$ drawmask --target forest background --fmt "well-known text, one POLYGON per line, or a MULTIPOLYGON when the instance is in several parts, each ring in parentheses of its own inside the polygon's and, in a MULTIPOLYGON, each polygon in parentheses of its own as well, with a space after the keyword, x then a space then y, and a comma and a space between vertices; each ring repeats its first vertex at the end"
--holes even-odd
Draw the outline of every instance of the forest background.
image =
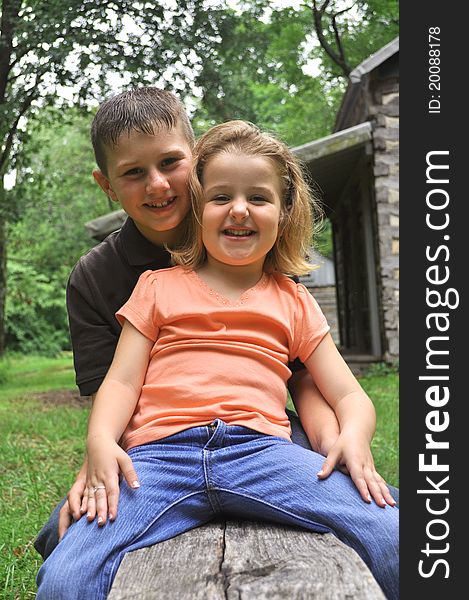
MULTIPOLYGON (((235 1, 195 0, 150 2, 69 0, 1 0, 0 37, 0 351, 54 355, 70 348, 65 302, 65 286, 72 266, 94 243, 83 226, 87 221, 120 207, 110 204, 91 178, 94 163, 88 129, 97 106, 106 97, 134 85, 155 85, 174 90, 186 103, 197 136, 216 123, 235 118, 247 119, 279 135, 293 147, 330 134, 352 68, 398 35, 398 0, 274 2, 259 0, 235 1)), ((328 255, 331 251, 327 226, 319 240, 319 250, 328 255)))

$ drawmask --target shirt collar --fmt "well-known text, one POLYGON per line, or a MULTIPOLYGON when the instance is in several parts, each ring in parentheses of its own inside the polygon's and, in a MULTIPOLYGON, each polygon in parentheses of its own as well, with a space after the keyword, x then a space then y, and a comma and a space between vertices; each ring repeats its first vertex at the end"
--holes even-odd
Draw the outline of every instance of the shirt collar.
POLYGON ((125 255, 129 264, 134 266, 154 263, 159 262, 169 266, 170 262, 170 254, 165 248, 154 244, 142 235, 131 218, 128 216, 120 231, 119 237, 122 251, 125 255))

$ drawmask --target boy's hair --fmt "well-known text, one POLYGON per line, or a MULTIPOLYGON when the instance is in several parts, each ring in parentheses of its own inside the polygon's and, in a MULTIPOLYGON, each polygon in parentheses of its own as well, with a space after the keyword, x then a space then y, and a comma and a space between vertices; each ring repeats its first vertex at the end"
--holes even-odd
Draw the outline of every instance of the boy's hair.
POLYGON ((106 157, 106 147, 116 146, 122 134, 129 134, 134 131, 154 136, 161 129, 171 130, 181 123, 182 131, 190 147, 194 146, 194 134, 187 114, 183 104, 173 93, 154 87, 141 87, 125 91, 104 101, 100 106, 93 120, 91 127, 91 136, 96 162, 101 171, 105 174, 107 173, 106 157))
POLYGON ((280 179, 283 193, 279 229, 279 236, 274 246, 267 255, 263 270, 270 272, 276 271, 292 275, 308 274, 315 267, 306 260, 312 244, 313 230, 313 215, 315 220, 322 214, 319 205, 319 201, 312 195, 298 162, 288 147, 272 135, 261 131, 256 125, 240 120, 234 120, 213 127, 200 138, 195 147, 193 165, 189 178, 189 188, 191 193, 192 209, 186 219, 185 245, 172 251, 173 261, 193 270, 199 267, 206 261, 206 252, 202 242, 202 216, 205 200, 203 189, 203 175, 206 164, 217 155, 224 153, 252 156, 261 156, 271 160, 280 179))

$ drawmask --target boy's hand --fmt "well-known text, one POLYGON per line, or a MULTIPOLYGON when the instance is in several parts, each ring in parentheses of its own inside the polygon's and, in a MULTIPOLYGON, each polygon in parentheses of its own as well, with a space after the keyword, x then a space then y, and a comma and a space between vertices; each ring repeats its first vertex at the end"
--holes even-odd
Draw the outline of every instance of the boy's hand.
POLYGON ((396 503, 391 495, 385 481, 376 470, 370 447, 366 439, 360 439, 354 431, 348 432, 343 431, 330 450, 326 459, 317 475, 321 479, 328 477, 335 467, 339 468, 346 467, 360 494, 365 501, 369 503, 373 499, 377 505, 384 508, 387 504, 394 507, 396 503))
MULTIPOLYGON (((321 454, 326 458, 328 456, 330 451, 333 447, 339 438, 340 433, 337 429, 337 431, 332 431, 327 434, 322 436, 319 442, 320 444, 318 449, 312 448, 321 454)), ((345 464, 336 464, 335 468, 345 474, 350 476, 350 474, 345 464)), ((324 466, 321 468, 324 469, 324 466)))
POLYGON ((86 458, 77 476, 75 481, 67 495, 67 499, 59 513, 59 523, 58 532, 60 541, 72 522, 79 520, 86 511, 86 505, 87 501, 86 494, 86 484, 87 460, 86 458))
POLYGON ((121 472, 130 488, 137 489, 140 485, 131 458, 114 440, 100 437, 96 437, 88 440, 87 448, 88 458, 88 472, 86 481, 87 495, 87 518, 91 523, 97 516, 98 526, 104 526, 108 517, 112 522, 117 516, 119 492, 119 476, 121 472))

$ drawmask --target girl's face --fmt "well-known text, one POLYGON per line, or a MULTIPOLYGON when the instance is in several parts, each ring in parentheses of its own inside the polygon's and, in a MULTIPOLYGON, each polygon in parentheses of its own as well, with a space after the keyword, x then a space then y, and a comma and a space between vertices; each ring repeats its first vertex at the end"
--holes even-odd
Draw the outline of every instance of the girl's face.
POLYGON ((275 244, 278 236, 282 205, 282 191, 281 182, 275 164, 266 157, 229 153, 222 153, 215 156, 206 164, 203 174, 203 188, 205 200, 202 216, 202 240, 207 252, 208 260, 213 260, 227 265, 238 266, 248 265, 262 269, 266 255, 275 244))

